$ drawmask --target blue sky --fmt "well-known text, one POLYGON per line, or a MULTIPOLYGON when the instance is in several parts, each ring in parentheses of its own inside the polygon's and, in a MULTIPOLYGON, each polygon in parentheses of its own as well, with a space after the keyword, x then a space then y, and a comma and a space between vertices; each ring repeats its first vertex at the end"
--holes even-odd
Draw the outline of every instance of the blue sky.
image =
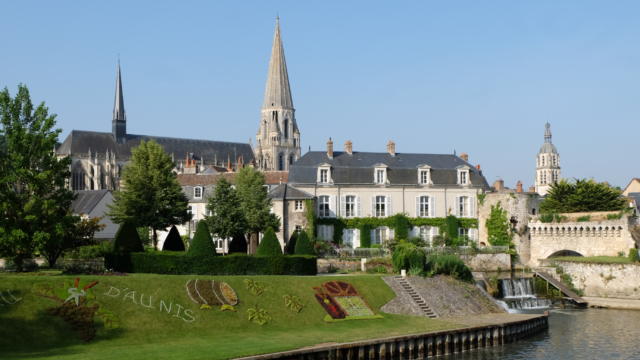
POLYGON ((354 151, 384 151, 387 140, 394 139, 398 152, 469 153, 471 163, 480 164, 489 182, 502 177, 509 187, 519 180, 530 187, 535 175, 535 156, 543 140, 544 122, 549 121, 560 153, 563 177, 590 177, 621 186, 640 174, 637 158, 640 129, 640 3, 636 1, 424 1, 389 2, 363 1, 274 1, 197 2, 121 1, 84 2, 18 1, 2 3, 0 31, 3 35, 0 60, 0 87, 8 87, 13 94, 18 83, 27 84, 35 101, 44 101, 56 115, 64 138, 71 129, 110 131, 116 59, 120 53, 129 133, 247 142, 256 135, 276 14, 279 14, 298 124, 301 130, 303 151, 323 149, 331 136, 339 149, 348 138, 354 142, 354 151))

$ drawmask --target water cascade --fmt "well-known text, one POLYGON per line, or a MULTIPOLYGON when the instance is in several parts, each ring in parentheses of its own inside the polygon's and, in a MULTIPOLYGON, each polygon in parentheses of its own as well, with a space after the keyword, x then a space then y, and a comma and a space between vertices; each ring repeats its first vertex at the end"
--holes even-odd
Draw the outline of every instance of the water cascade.
POLYGON ((532 310, 549 308, 551 305, 551 301, 547 299, 541 299, 536 297, 531 278, 515 278, 511 279, 503 279, 500 281, 502 294, 503 298, 500 302, 507 311, 512 312, 519 312, 523 310, 532 310))

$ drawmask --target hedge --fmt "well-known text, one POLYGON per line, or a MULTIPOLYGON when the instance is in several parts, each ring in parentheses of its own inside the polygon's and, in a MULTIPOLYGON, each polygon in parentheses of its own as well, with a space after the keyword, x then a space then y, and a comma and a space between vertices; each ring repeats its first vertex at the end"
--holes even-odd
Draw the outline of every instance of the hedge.
POLYGON ((180 252, 146 252, 117 255, 113 253, 105 257, 105 268, 121 272, 140 273, 172 274, 176 275, 187 274, 210 275, 317 275, 317 258, 313 256, 292 255, 267 257, 263 256, 254 256, 243 254, 234 254, 226 256, 188 256, 180 252))

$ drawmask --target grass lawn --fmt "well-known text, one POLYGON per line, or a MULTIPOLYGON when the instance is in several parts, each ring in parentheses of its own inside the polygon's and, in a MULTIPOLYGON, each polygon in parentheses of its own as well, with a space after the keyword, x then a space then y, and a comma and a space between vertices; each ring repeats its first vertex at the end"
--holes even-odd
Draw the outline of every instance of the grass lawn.
POLYGON ((322 343, 341 342, 455 328, 460 325, 436 319, 385 314, 382 319, 354 320, 328 323, 323 320, 326 313, 314 297, 312 287, 333 280, 347 281, 354 285, 377 314, 379 308, 394 297, 392 290, 377 275, 345 276, 180 276, 141 274, 133 274, 126 276, 80 276, 82 285, 95 280, 100 281, 91 290, 101 308, 113 314, 118 327, 107 329, 101 320, 95 320, 98 330, 96 338, 90 343, 82 342, 68 324, 58 317, 47 314, 44 310, 57 304, 53 301, 37 294, 44 285, 65 290, 76 276, 41 274, 0 274, 0 292, 7 297, 7 290, 22 300, 10 306, 0 300, 0 359, 223 359, 293 349, 322 343), (218 308, 202 309, 190 300, 185 289, 185 283, 192 278, 223 280, 231 285, 241 299, 234 312, 222 311, 218 308), (247 309, 255 306, 267 310, 273 320, 262 326, 248 321, 247 309), (305 306, 299 314, 290 310, 284 305, 283 295, 299 296, 305 306), (257 296, 247 290, 243 281, 248 277, 265 285, 265 292, 257 296), (170 313, 166 312, 168 304, 172 304, 170 313), (166 307, 160 309, 161 299, 166 307))
POLYGON ((564 257, 556 257, 551 260, 558 261, 564 261, 575 262, 588 263, 611 264, 632 264, 628 257, 616 256, 594 256, 590 257, 570 256, 564 257))

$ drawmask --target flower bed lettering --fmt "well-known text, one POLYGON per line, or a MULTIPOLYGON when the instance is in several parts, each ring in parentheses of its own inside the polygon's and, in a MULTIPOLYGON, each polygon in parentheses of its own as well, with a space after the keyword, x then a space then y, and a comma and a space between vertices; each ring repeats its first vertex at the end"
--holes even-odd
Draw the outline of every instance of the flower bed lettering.
POLYGON ((190 323, 196 320, 195 314, 190 310, 179 304, 171 301, 166 301, 162 299, 156 299, 151 295, 146 295, 143 293, 138 293, 134 290, 127 288, 121 289, 110 285, 110 288, 103 295, 113 298, 117 298, 121 297, 122 301, 129 301, 134 304, 147 309, 157 309, 160 313, 165 313, 173 317, 184 321, 190 323))

